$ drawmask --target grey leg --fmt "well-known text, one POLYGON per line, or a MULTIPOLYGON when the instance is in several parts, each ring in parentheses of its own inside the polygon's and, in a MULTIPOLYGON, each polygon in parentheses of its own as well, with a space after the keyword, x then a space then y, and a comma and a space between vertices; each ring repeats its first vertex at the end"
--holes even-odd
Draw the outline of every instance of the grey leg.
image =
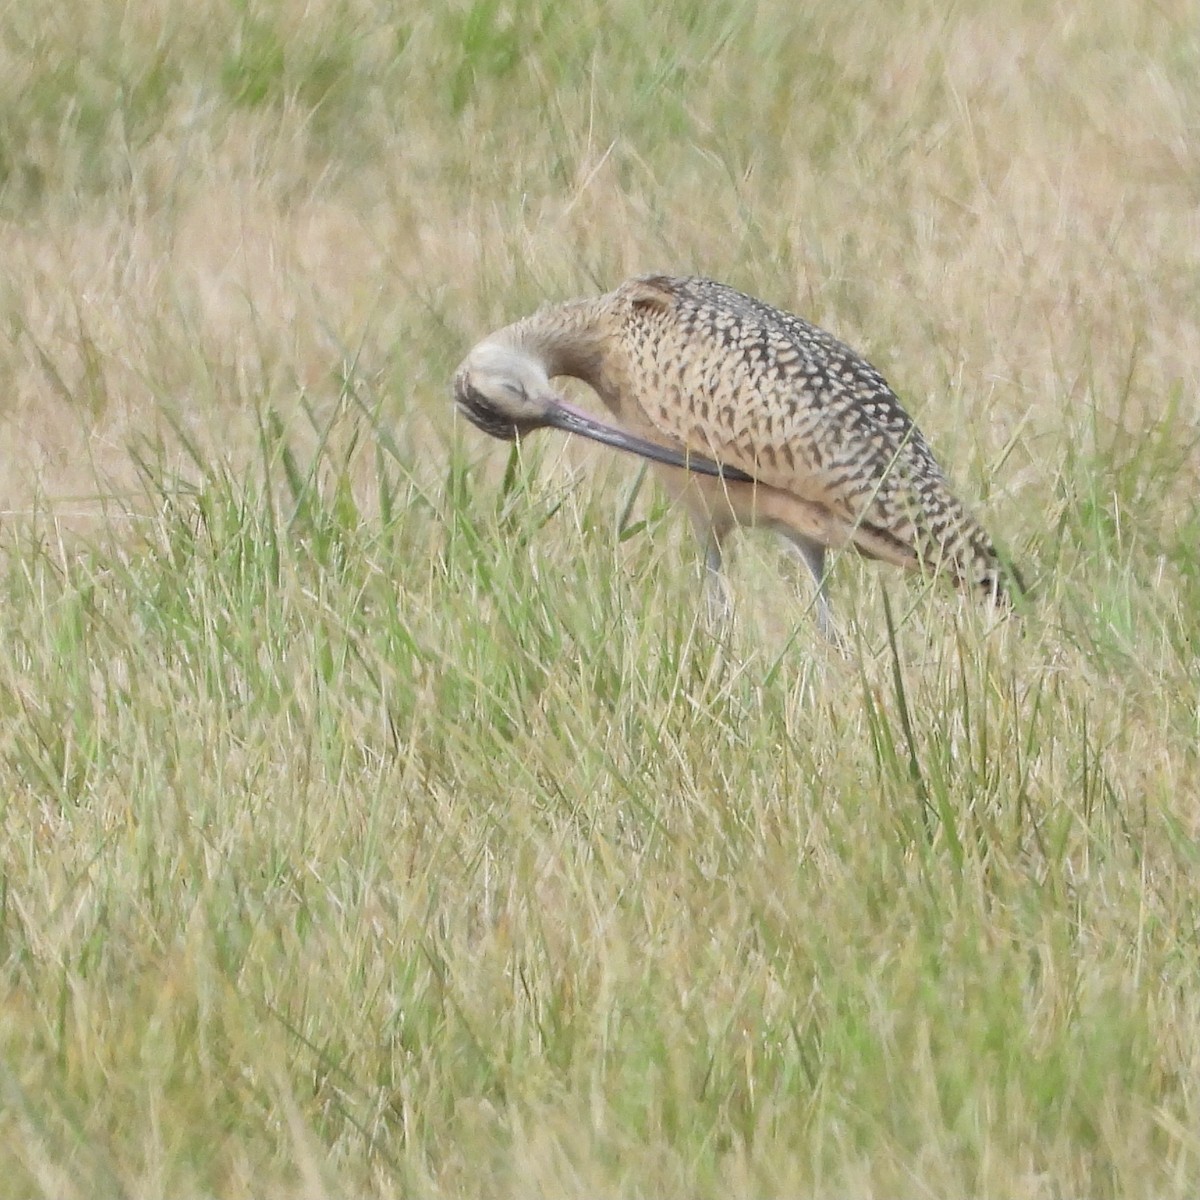
POLYGON ((717 629, 729 623, 733 614, 732 599, 728 582, 723 571, 723 532, 707 521, 696 518, 695 523, 697 535, 704 549, 705 593, 709 623, 717 629))
POLYGON ((711 533, 705 545, 705 590, 709 621, 715 627, 725 626, 733 617, 733 604, 729 584, 722 568, 723 559, 721 541, 711 533))
POLYGON ((786 549, 795 557, 804 562, 815 580, 817 592, 815 603, 818 627, 823 636, 840 649, 845 650, 845 643, 833 619, 828 599, 826 568, 826 547, 793 531, 778 531, 786 549))

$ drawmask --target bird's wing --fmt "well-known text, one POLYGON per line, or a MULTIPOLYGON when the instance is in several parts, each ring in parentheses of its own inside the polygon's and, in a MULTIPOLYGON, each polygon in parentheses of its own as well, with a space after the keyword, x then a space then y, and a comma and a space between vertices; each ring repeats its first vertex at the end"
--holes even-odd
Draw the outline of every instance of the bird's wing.
POLYGON ((807 322, 711 280, 646 277, 624 285, 635 392, 653 426, 692 451, 747 472, 762 483, 820 505, 850 521, 870 523, 911 544, 941 503, 956 503, 925 440, 880 373, 842 342, 807 322))

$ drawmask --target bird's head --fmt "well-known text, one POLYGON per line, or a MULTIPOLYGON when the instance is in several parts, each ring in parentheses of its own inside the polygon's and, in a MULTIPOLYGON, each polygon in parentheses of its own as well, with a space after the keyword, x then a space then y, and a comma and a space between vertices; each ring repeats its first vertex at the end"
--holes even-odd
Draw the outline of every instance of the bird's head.
POLYGON ((551 388, 547 372, 540 362, 529 354, 494 341, 484 341, 474 348, 460 366, 454 377, 454 396, 456 404, 468 419, 482 431, 496 438, 510 441, 525 433, 549 424, 559 399, 551 388))

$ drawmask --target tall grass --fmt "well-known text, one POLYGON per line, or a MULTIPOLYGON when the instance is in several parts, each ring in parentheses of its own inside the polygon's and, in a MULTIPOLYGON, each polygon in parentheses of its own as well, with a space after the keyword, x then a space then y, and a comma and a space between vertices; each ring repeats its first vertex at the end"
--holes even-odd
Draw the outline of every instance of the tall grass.
POLYGON ((1200 1047, 1197 459, 1200 49, 1186 5, 831 4, 521 5, 475 0, 428 11, 356 1, 107 6, 92 1, 61 12, 25 5, 0 17, 1 452, 0 457, 0 1192, 17 1196, 1194 1196, 1200 1177, 1200 1047), (808 589, 764 541, 747 537, 733 565, 735 626, 707 628, 687 525, 633 464, 547 438, 513 453, 455 425, 445 380, 474 338, 531 308, 654 269, 705 271, 805 313, 865 350, 902 392, 958 484, 1036 586, 1023 619, 998 625, 951 594, 845 558, 835 564, 832 598, 853 650, 843 662, 817 636, 808 589))

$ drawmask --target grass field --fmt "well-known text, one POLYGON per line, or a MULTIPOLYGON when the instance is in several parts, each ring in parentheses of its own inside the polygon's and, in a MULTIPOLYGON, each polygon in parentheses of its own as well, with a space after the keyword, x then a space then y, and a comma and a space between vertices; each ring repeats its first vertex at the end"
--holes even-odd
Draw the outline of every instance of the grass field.
POLYGON ((75 1197, 1193 1197, 1200 1193, 1200 30, 1190 3, 713 0, 418 4, 81 0, 77 5, 7 5, 0 22, 0 559, 0 1196, 75 1197), (867 353, 903 395, 957 484, 1035 587, 1024 619, 999 625, 946 591, 849 558, 836 564, 831 597, 854 649, 843 662, 816 635, 810 590, 767 538, 745 537, 731 571, 738 620, 722 635, 705 626, 688 524, 633 462, 545 435, 515 458, 453 417, 446 382, 474 339, 529 310, 652 270, 705 272, 809 316, 867 353))

